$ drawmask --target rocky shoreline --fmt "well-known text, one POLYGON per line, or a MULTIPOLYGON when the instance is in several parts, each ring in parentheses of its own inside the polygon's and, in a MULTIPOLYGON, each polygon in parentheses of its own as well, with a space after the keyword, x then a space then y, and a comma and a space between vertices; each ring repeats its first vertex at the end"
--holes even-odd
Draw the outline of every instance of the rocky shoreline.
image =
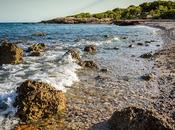
MULTIPOLYGON (((165 43, 163 50, 158 50, 155 54, 147 53, 139 57, 141 58, 145 58, 153 62, 154 63, 153 70, 158 73, 152 73, 142 76, 141 78, 146 86, 142 86, 140 90, 136 88, 130 88, 129 77, 122 77, 122 80, 113 78, 110 74, 111 68, 102 68, 100 62, 95 62, 91 56, 99 52, 95 45, 85 46, 84 51, 92 58, 88 59, 86 55, 80 58, 79 52, 74 49, 70 48, 67 51, 63 56, 71 55, 75 62, 83 68, 77 71, 81 81, 73 84, 71 88, 65 93, 63 93, 54 89, 48 84, 40 82, 27 80, 18 87, 16 92, 18 93, 14 104, 18 109, 16 114, 21 120, 20 124, 16 126, 15 130, 28 129, 44 130, 46 129, 82 130, 114 130, 118 129, 141 130, 153 129, 164 130, 174 130, 175 112, 174 105, 175 98, 174 91, 175 81, 174 76, 175 72, 174 68, 175 64, 174 59, 175 53, 174 36, 174 27, 175 23, 145 22, 144 25, 155 27, 159 27, 164 30, 162 36, 165 43), (151 93, 152 88, 155 89, 158 83, 158 95, 154 95, 154 92, 151 93)), ((8 51, 9 57, 4 60, 4 55, 0 53, 1 64, 19 64, 23 61, 22 57, 23 53, 22 49, 10 43, 3 42, 0 49, 8 51)), ((34 44, 27 49, 25 53, 29 53, 29 56, 40 56, 45 50, 46 46, 43 44, 34 44)), ((131 49, 135 47, 131 44, 127 47, 131 49)), ((138 46, 142 46, 141 42, 138 46)), ((147 42, 151 43, 151 41, 144 41, 147 42)))

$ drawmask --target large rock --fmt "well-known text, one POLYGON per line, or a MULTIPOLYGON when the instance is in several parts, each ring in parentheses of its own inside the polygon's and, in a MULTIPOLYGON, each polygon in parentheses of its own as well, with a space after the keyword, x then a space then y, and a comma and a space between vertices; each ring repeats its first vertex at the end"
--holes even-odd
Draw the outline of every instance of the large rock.
POLYGON ((144 54, 143 54, 139 57, 144 58, 150 58, 154 55, 151 53, 146 53, 144 54))
POLYGON ((36 43, 38 44, 33 44, 33 45, 29 47, 27 51, 30 53, 30 56, 40 56, 42 53, 43 52, 45 51, 46 45, 42 43, 36 43))
POLYGON ((39 130, 39 129, 31 125, 27 125, 23 124, 25 125, 20 125, 16 126, 13 130, 39 130))
POLYGON ((80 54, 77 50, 73 49, 69 49, 66 53, 70 53, 73 59, 74 59, 78 62, 81 62, 80 54))
POLYGON ((111 128, 111 130, 174 130, 174 126, 168 122, 167 118, 162 116, 159 114, 150 110, 146 110, 141 108, 133 107, 129 107, 124 109, 123 109, 120 111, 116 111, 112 116, 109 121, 109 124, 111 128))
POLYGON ((41 119, 45 119, 55 117, 53 116, 60 117, 60 119, 65 110, 65 97, 63 92, 55 90, 54 88, 49 85, 48 84, 36 81, 34 81, 28 80, 23 83, 22 83, 20 87, 17 88, 17 92, 18 96, 17 96, 15 101, 14 106, 17 106, 17 111, 16 115, 23 121, 37 121, 41 119))
POLYGON ((16 44, 4 42, 3 41, 0 47, 0 65, 3 64, 19 64, 23 62, 23 49, 19 48, 16 44))
POLYGON ((89 45, 85 47, 84 50, 85 51, 91 53, 96 53, 97 49, 98 48, 94 45, 89 45))

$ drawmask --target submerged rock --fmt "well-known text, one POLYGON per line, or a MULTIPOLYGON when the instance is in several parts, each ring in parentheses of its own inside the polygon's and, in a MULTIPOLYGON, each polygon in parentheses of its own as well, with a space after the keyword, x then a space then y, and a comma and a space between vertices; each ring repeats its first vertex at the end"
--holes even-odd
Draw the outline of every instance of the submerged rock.
POLYGON ((98 69, 99 68, 95 61, 84 61, 80 63, 80 66, 93 69, 98 69))
POLYGON ((132 48, 135 46, 132 44, 127 47, 132 48))
POLYGON ((94 45, 88 45, 90 46, 86 46, 84 49, 84 51, 91 53, 96 53, 97 51, 97 47, 94 45))
POLYGON ((15 100, 14 106, 17 106, 17 111, 16 115, 23 121, 37 121, 41 119, 45 119, 54 117, 55 116, 62 118, 61 117, 65 110, 65 97, 63 92, 55 90, 53 87, 45 83, 40 82, 36 81, 28 80, 23 83, 22 83, 20 87, 17 88, 17 93, 18 95, 15 100))
POLYGON ((46 45, 42 43, 37 43, 39 44, 33 44, 33 45, 29 47, 27 51, 31 53, 28 55, 33 56, 40 56, 42 53, 43 52, 45 51, 46 45))
POLYGON ((19 64, 23 62, 23 49, 19 48, 16 44, 6 42, 2 42, 2 43, 0 47, 0 65, 3 64, 19 64))
POLYGON ((154 55, 151 53, 146 53, 140 56, 142 58, 150 58, 154 55))
POLYGON ((48 33, 41 32, 37 32, 32 35, 34 36, 46 36, 47 34, 48 33))
POLYGON ((110 123, 111 130, 173 130, 174 128, 174 126, 168 122, 167 118, 165 117, 164 117, 156 112, 149 110, 141 108, 133 107, 129 107, 124 109, 123 109, 120 111, 116 111, 109 120, 109 125, 110 123))

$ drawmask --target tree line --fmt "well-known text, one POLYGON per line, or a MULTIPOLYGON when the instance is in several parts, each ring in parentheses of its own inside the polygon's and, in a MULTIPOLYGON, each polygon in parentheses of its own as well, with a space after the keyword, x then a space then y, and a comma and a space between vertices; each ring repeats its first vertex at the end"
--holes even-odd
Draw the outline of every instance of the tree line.
POLYGON ((167 1, 159 0, 158 1, 150 2, 146 2, 138 6, 132 5, 127 8, 116 8, 112 10, 109 10, 105 12, 93 14, 87 13, 82 13, 74 15, 71 17, 80 18, 97 18, 101 19, 106 18, 111 18, 115 20, 132 19, 149 19, 147 18, 154 19, 175 19, 175 2, 171 1, 167 1))

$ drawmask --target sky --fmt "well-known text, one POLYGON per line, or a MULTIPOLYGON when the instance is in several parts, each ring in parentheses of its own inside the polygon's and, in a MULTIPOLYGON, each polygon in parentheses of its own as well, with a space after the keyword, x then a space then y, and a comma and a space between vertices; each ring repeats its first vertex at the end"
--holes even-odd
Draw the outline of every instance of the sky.
POLYGON ((137 5, 141 3, 146 2, 155 1, 153 0, 0 0, 0 22, 38 22, 44 20, 46 20, 58 17, 62 17, 79 13, 84 12, 86 12, 95 13, 113 9, 117 7, 126 7, 132 4, 133 6, 133 4, 137 5))

